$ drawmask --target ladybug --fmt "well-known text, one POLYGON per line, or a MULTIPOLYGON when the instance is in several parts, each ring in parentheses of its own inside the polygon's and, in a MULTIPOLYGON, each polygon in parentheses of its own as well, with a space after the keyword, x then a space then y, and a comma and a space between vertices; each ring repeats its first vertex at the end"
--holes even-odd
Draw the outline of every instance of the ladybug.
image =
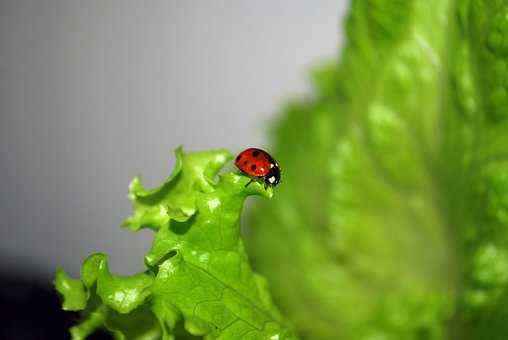
POLYGON ((251 180, 244 186, 246 187, 255 180, 261 179, 264 180, 265 188, 268 186, 276 186, 280 181, 280 169, 278 164, 268 152, 257 148, 249 148, 239 153, 235 160, 235 165, 244 173, 250 176, 251 180))

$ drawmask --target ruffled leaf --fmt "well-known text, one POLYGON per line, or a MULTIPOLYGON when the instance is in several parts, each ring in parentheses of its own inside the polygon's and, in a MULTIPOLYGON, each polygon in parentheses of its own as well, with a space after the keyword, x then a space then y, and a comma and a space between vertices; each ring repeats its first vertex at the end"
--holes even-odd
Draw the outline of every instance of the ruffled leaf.
POLYGON ((83 310, 83 320, 71 329, 72 339, 82 339, 100 328, 107 329, 118 339, 173 339, 178 324, 182 323, 189 334, 206 336, 206 339, 295 339, 293 332, 272 302, 264 279, 252 271, 241 239, 239 222, 245 198, 250 195, 260 195, 270 198, 274 189, 255 182, 246 187, 250 179, 243 174, 227 173, 216 178, 219 171, 232 156, 226 150, 216 150, 186 154, 178 147, 175 169, 169 179, 159 188, 146 191, 136 178, 131 185, 130 196, 134 205, 134 214, 126 221, 129 228, 136 230, 142 227, 149 227, 156 232, 153 245, 145 257, 146 268, 144 272, 130 276, 121 276, 110 273, 105 254, 95 254, 86 259, 81 269, 81 281, 71 279, 62 272, 58 273, 56 286, 64 296, 64 307, 83 310))

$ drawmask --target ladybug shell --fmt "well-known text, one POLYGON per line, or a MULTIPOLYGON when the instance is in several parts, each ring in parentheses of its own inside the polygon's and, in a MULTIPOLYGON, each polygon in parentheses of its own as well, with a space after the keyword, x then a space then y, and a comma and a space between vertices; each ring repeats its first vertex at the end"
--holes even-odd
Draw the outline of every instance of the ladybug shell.
POLYGON ((278 167, 278 166, 275 160, 265 151, 260 149, 254 148, 248 148, 240 153, 236 158, 235 165, 243 172, 251 176, 256 177, 264 177, 269 174, 273 167, 278 167))

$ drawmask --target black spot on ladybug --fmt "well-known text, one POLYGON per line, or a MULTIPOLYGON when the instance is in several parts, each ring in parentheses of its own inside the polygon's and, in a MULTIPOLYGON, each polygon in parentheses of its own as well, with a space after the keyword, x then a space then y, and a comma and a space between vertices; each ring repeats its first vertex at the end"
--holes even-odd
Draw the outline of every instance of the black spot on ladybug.
POLYGON ((246 160, 242 163, 245 165, 249 164, 248 163, 248 161, 246 160))
POLYGON ((258 150, 254 150, 256 151, 253 151, 252 155, 253 157, 257 157, 259 155, 259 151, 258 150))
POLYGON ((241 155, 238 155, 236 158, 236 162, 237 162, 241 159, 241 155))
POLYGON ((256 166, 254 163, 252 166, 251 164, 251 169, 252 171, 256 170, 256 166))

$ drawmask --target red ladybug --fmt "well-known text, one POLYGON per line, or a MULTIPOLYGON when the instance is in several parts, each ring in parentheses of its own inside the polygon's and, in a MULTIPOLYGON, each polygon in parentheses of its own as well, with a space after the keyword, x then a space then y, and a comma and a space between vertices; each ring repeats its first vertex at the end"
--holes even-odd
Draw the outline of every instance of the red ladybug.
POLYGON ((235 165, 243 172, 251 177, 251 181, 244 186, 248 186, 253 180, 262 179, 265 183, 265 187, 270 186, 276 186, 280 181, 280 169, 278 163, 266 151, 256 148, 248 148, 236 156, 235 165))

